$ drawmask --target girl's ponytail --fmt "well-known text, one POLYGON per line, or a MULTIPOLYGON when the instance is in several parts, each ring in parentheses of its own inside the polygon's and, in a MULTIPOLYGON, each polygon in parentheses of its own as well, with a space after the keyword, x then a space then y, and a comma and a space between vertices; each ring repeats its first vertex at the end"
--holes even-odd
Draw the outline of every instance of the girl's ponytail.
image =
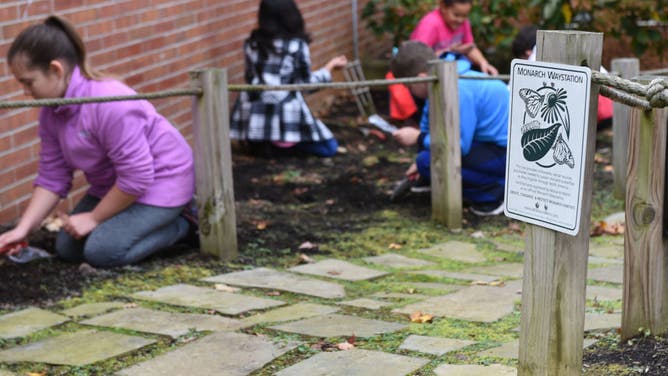
POLYGON ((29 59, 29 64, 34 67, 46 70, 51 62, 58 59, 67 62, 72 68, 77 64, 82 74, 89 79, 99 79, 105 76, 101 73, 90 68, 87 61, 86 50, 82 39, 75 29, 73 25, 63 18, 56 16, 49 16, 42 23, 30 26, 22 31, 14 40, 7 53, 7 61, 11 62, 16 55, 23 54, 29 59))

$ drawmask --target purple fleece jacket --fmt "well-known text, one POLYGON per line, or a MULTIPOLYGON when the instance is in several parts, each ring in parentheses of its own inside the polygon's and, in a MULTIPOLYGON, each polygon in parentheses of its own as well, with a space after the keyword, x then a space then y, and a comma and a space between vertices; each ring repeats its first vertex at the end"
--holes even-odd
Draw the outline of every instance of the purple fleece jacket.
MULTIPOLYGON (((138 197, 136 202, 161 207, 174 207, 186 204, 193 197, 195 182, 192 150, 180 133, 145 100, 131 101, 96 103, 42 108, 40 114, 39 134, 41 138, 41 148, 38 175, 34 184, 57 194, 62 198, 66 197, 72 185, 73 172, 77 169, 82 170, 90 186, 88 193, 101 199, 116 182, 121 191, 138 197)), ((75 66, 64 98, 70 98, 136 94, 136 92, 119 81, 111 79, 89 80, 75 66)))

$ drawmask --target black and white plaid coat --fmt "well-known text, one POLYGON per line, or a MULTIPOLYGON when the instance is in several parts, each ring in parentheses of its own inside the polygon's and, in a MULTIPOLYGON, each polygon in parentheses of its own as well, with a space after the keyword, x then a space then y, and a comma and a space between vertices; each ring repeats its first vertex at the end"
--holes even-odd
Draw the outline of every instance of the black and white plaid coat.
MULTIPOLYGON (((264 91, 260 92, 241 92, 233 108, 231 119, 230 138, 254 141, 279 141, 286 142, 321 141, 333 138, 331 131, 318 119, 314 117, 300 92, 296 91, 264 91)), ((291 39, 278 39, 274 41, 275 50, 281 53, 270 53, 259 73, 258 68, 259 53, 257 49, 252 48, 248 40, 244 43, 245 59, 245 76, 247 84, 265 84, 270 85, 325 82, 331 81, 331 73, 324 68, 311 73, 310 53, 308 45, 303 39, 295 38, 291 39)))

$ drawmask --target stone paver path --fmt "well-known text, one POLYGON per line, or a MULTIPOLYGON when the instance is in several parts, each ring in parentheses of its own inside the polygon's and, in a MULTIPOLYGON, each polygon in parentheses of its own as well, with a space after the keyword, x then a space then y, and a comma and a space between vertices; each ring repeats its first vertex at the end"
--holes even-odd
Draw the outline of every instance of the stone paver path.
POLYGON ((340 302, 337 304, 351 306, 368 309, 375 310, 391 305, 391 303, 365 298, 361 298, 353 300, 340 302))
POLYGON ((388 274, 388 273, 359 266, 346 261, 331 259, 327 259, 316 263, 300 265, 290 268, 290 271, 320 276, 351 281, 355 281, 366 280, 380 277, 388 274))
POLYGON ((238 376, 247 375, 260 368, 265 364, 297 346, 297 342, 273 342, 271 339, 239 333, 218 332, 197 340, 169 353, 162 355, 119 372, 118 375, 133 376, 149 376, 178 375, 201 376, 221 375, 238 376))
POLYGON ((456 241, 451 241, 426 249, 424 249, 417 251, 423 254, 439 258, 447 259, 464 262, 475 263, 487 261, 485 257, 480 251, 476 250, 476 245, 471 243, 467 243, 456 241))
POLYGON ((120 310, 80 322, 87 325, 127 329, 143 332, 166 335, 175 338, 187 334, 190 330, 203 331, 234 331, 249 326, 249 324, 239 320, 224 317, 216 315, 192 314, 168 312, 139 308, 132 308, 130 309, 120 310))
POLYGON ((143 291, 133 294, 132 297, 147 300, 181 306, 212 309, 224 314, 235 315, 252 310, 265 309, 286 304, 279 300, 261 298, 253 297, 241 294, 237 294, 218 291, 212 288, 207 288, 182 284, 175 285, 164 287, 154 291, 143 291))
POLYGON ((117 309, 125 307, 128 303, 114 301, 112 302, 103 302, 83 304, 63 311, 61 313, 73 318, 90 317, 105 313, 113 309, 117 309))
POLYGON ((476 343, 475 341, 436 337, 413 335, 409 335, 400 346, 399 349, 415 351, 439 356, 449 352, 457 350, 476 343))
POLYGON ((343 286, 330 282, 309 278, 291 273, 283 272, 267 268, 258 268, 249 270, 224 274, 203 279, 204 281, 218 283, 224 283, 237 286, 262 288, 275 290, 279 290, 325 298, 340 298, 345 297, 345 292, 343 286))
POLYGON ((276 373, 277 376, 336 376, 367 375, 400 376, 410 373, 428 363, 429 359, 418 358, 392 354, 376 351, 355 349, 350 351, 332 352, 322 352, 304 361, 276 373))
POLYGON ((311 303, 298 303, 294 305, 282 307, 265 312, 242 319, 242 321, 252 324, 279 322, 288 321, 306 318, 334 313, 340 310, 336 307, 311 303))
POLYGON ((369 263, 392 268, 409 268, 416 267, 431 266, 436 265, 432 262, 420 259, 411 258, 397 254, 389 253, 381 255, 370 257, 363 258, 363 260, 369 263))
POLYGON ((605 330, 617 328, 621 327, 621 314, 613 313, 614 314, 594 313, 585 313, 585 331, 598 330, 605 330))
POLYGON ((607 245, 603 246, 595 244, 590 243, 589 254, 594 256, 608 258, 621 259, 623 258, 624 250, 623 244, 621 245, 607 245))
MULTIPOLYGON (((505 358, 510 359, 517 359, 519 355, 519 340, 515 340, 501 345, 496 347, 491 348, 477 353, 478 356, 493 357, 505 358)), ((589 339, 585 338, 583 342, 583 348, 587 348, 598 341, 595 339, 589 339)))
POLYGON ((68 333, 25 345, 0 351, 0 362, 14 363, 23 361, 38 362, 60 365, 82 366, 124 354, 151 344, 156 341, 150 339, 110 332, 88 330, 72 333, 68 333))
POLYGON ((623 292, 621 288, 615 288, 602 286, 592 285, 587 285, 586 288, 586 295, 587 299, 593 300, 595 299, 599 301, 620 300, 622 299, 623 292))
POLYGON ((591 279, 596 281, 605 282, 617 283, 619 284, 623 283, 623 265, 614 265, 612 266, 589 269, 587 272, 587 279, 591 279))
POLYGON ((273 329, 287 332, 296 333, 318 337, 333 337, 342 336, 371 337, 378 334, 399 331, 408 325, 398 323, 368 319, 355 316, 342 315, 338 314, 330 314, 287 323, 269 327, 273 329))
POLYGON ((493 322, 513 312, 514 302, 522 299, 517 289, 521 288, 521 281, 514 281, 502 287, 490 286, 472 286, 447 295, 434 297, 393 310, 397 313, 410 314, 417 311, 438 316, 480 322, 493 322))
POLYGON ((456 272, 440 270, 421 270, 417 271, 412 271, 408 273, 413 274, 417 274, 430 276, 430 277, 454 279, 472 282, 477 281, 484 282, 488 282, 498 281, 500 278, 496 276, 487 275, 471 273, 460 272, 456 272))
POLYGON ((68 317, 53 313, 46 310, 35 308, 30 308, 7 314, 0 316, 0 338, 5 339, 20 337, 29 335, 40 330, 48 328, 69 321, 68 317))
POLYGON ((493 364, 488 366, 478 365, 461 365, 443 364, 434 369, 435 376, 513 376, 517 375, 517 370, 512 367, 497 364, 493 364))

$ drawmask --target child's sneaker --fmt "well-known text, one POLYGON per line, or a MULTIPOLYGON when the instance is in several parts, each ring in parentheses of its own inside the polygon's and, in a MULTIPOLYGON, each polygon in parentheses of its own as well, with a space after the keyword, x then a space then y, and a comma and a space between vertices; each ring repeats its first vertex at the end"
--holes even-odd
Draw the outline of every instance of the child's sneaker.
POLYGON ((478 216, 494 216, 503 213, 504 209, 504 203, 502 200, 501 202, 481 203, 476 203, 471 205, 470 210, 472 213, 478 216))
POLYGON ((417 180, 415 181, 410 189, 412 193, 426 193, 431 191, 430 180, 427 179, 422 176, 419 176, 417 180))

